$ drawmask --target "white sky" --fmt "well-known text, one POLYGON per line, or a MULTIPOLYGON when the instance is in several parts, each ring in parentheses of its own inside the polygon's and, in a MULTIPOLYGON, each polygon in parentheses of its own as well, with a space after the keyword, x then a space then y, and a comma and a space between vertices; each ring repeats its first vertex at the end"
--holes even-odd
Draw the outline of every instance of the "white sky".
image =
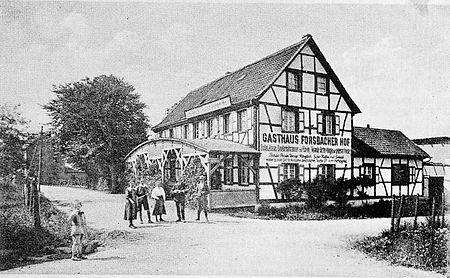
POLYGON ((364 126, 368 123, 373 127, 402 130, 408 137, 450 136, 450 92, 449 88, 450 64, 450 5, 423 4, 428 0, 412 0, 395 5, 320 4, 270 3, 180 3, 176 4, 144 2, 0 2, 0 103, 20 104, 23 115, 31 121, 30 128, 34 131, 50 120, 41 106, 52 98, 52 84, 57 85, 103 74, 114 74, 133 84, 148 107, 147 111, 151 124, 156 124, 162 119, 165 110, 193 89, 300 40, 303 34, 310 33, 362 113, 355 116, 355 125, 364 126))

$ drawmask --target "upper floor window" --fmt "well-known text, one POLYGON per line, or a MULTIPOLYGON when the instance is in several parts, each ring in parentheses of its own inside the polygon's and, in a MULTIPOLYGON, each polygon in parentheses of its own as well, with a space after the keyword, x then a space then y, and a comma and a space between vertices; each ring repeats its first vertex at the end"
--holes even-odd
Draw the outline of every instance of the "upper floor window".
POLYGON ((282 132, 303 132, 304 130, 305 123, 304 112, 298 112, 297 110, 289 109, 282 109, 282 132))
POLYGON ((340 117, 331 113, 325 113, 323 114, 318 114, 317 122, 318 132, 319 134, 328 135, 335 135, 339 134, 340 128, 340 117))
POLYGON ((246 113, 247 115, 247 110, 240 110, 242 111, 238 111, 237 116, 237 130, 239 131, 243 131, 247 129, 246 125, 247 121, 246 113))
POLYGON ((287 86, 289 90, 300 90, 301 86, 300 85, 300 74, 296 72, 290 71, 288 71, 287 74, 287 86))
POLYGON ((188 125, 184 125, 183 128, 183 137, 184 139, 188 139, 189 126, 188 125))
POLYGON ((163 132, 161 130, 159 133, 159 137, 162 138, 163 136, 163 132))
POLYGON ((226 134, 230 133, 230 114, 225 114, 223 117, 223 128, 224 134, 226 134))
POLYGON ((196 139, 200 137, 200 122, 197 122, 193 124, 193 139, 196 139))
POLYGON ((325 77, 321 76, 316 76, 316 91, 317 93, 326 94, 327 92, 327 79, 325 77))
POLYGON ((174 138, 174 130, 173 129, 169 129, 169 138, 174 138))

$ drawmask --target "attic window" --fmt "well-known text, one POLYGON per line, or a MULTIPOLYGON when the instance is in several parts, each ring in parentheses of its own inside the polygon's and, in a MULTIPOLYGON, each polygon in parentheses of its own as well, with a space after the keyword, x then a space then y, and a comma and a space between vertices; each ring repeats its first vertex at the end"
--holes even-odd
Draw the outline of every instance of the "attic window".
POLYGON ((239 81, 243 80, 246 76, 246 74, 243 74, 242 76, 237 79, 237 81, 239 81))

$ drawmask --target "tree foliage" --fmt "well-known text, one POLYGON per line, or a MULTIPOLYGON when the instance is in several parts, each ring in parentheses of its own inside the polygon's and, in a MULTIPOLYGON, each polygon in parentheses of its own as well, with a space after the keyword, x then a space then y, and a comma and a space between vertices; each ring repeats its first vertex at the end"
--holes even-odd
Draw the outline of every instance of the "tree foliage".
POLYGON ((61 152, 67 156, 70 162, 86 172, 94 184, 99 177, 105 177, 109 182, 110 190, 114 192, 121 191, 123 185, 118 184, 125 170, 123 160, 126 154, 137 145, 147 139, 146 131, 148 127, 148 120, 143 111, 145 104, 141 102, 139 94, 134 92, 135 88, 119 77, 102 75, 92 79, 86 78, 76 82, 57 86, 53 86, 53 93, 57 96, 44 107, 52 118, 52 124, 58 138, 61 152))
POLYGON ((4 177, 15 173, 19 170, 25 168, 25 162, 22 148, 25 142, 26 135, 23 129, 25 128, 27 123, 18 110, 20 106, 13 106, 4 104, 0 104, 0 177, 4 177))

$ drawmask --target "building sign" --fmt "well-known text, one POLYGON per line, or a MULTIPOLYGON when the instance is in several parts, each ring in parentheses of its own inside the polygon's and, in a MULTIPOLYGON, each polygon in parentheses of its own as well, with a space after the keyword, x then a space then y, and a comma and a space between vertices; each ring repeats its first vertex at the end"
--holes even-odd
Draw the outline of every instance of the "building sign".
POLYGON ((340 135, 329 136, 298 134, 264 132, 261 134, 260 147, 262 154, 262 158, 268 162, 287 163, 299 163, 344 164, 351 165, 351 139, 350 134, 347 136, 338 136, 340 135))
POLYGON ((228 96, 226 97, 213 102, 208 103, 204 105, 188 110, 185 111, 185 114, 186 118, 190 118, 201 115, 218 110, 224 108, 225 108, 231 105, 230 97, 228 96))

